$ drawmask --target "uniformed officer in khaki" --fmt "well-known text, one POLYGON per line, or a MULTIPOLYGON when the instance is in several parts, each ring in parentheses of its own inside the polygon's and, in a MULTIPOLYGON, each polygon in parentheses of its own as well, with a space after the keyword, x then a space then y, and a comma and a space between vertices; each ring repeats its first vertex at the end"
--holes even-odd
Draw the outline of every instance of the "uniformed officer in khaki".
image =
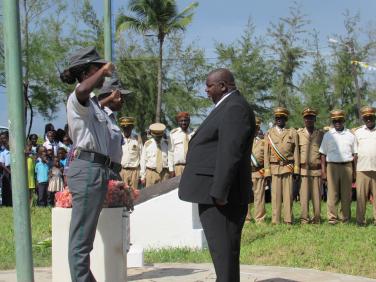
POLYGON ((119 119, 120 125, 123 131, 124 137, 124 143, 122 146, 123 155, 121 161, 122 169, 120 173, 123 182, 136 189, 138 188, 138 184, 140 175, 140 163, 142 148, 142 144, 139 140, 138 136, 132 133, 133 127, 134 129, 135 119, 132 117, 123 117, 119 119))
POLYGON ((354 154, 356 154, 355 141, 355 136, 344 126, 345 118, 345 111, 337 109, 330 112, 330 116, 332 121, 333 127, 329 131, 325 133, 319 150, 322 155, 321 158, 321 165, 322 171, 321 176, 323 180, 327 182, 328 191, 327 196, 327 206, 328 222, 331 224, 336 224, 340 220, 345 223, 349 222, 351 215, 351 197, 352 181, 355 180, 355 171, 354 154), (340 200, 341 204, 340 214, 338 216, 337 205, 340 200))
POLYGON ((179 112, 176 116, 176 120, 178 123, 179 127, 174 129, 170 132, 169 142, 168 163, 169 167, 170 177, 178 176, 181 175, 184 169, 186 161, 186 156, 188 149, 188 145, 192 132, 189 128, 190 120, 190 116, 188 112, 179 112))
POLYGON ((278 107, 274 109, 275 125, 273 128, 269 129, 265 137, 264 157, 265 181, 270 182, 271 179, 272 197, 272 223, 277 224, 281 222, 281 215, 282 203, 283 201, 284 217, 284 222, 288 224, 293 224, 293 214, 292 210, 293 200, 293 179, 298 177, 300 166, 299 157, 298 136, 296 130, 292 128, 285 128, 286 122, 288 120, 289 112, 285 107, 278 107))
POLYGON ((259 129, 260 131, 261 119, 258 117, 256 117, 256 135, 253 142, 252 153, 251 157, 252 171, 252 186, 254 197, 254 218, 256 223, 260 223, 264 221, 266 213, 265 208, 265 197, 264 164, 264 139, 261 139, 258 135, 259 129))
POLYGON ((168 179, 169 178, 168 163, 168 144, 167 140, 163 138, 165 132, 166 126, 161 123, 155 123, 151 124, 149 128, 152 138, 145 142, 142 152, 141 157, 141 172, 140 170, 142 184, 148 187, 152 185, 168 179))
POLYGON ((375 108, 366 106, 360 110, 364 125, 355 131, 357 156, 356 173, 356 186, 357 198, 356 221, 358 225, 363 225, 367 222, 365 220, 366 204, 369 199, 370 193, 373 197, 373 210, 374 224, 376 224, 376 139, 375 116, 375 108))
POLYGON ((322 130, 314 128, 317 114, 317 111, 309 107, 304 109, 302 113, 304 121, 305 127, 298 129, 299 148, 300 158, 300 168, 301 181, 300 192, 301 214, 300 219, 302 223, 320 223, 320 215, 321 211, 320 207, 321 191, 321 155, 319 150, 323 137, 324 133, 322 130), (309 201, 312 200, 313 210, 313 218, 310 220, 309 213, 309 201))

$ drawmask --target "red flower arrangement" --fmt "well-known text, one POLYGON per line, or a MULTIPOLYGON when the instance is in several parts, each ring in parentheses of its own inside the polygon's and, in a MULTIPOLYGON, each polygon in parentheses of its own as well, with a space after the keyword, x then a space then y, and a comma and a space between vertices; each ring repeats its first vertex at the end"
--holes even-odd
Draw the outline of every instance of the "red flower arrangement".
MULTIPOLYGON (((134 208, 133 202, 138 198, 139 194, 139 190, 133 188, 129 186, 123 182, 114 180, 109 180, 108 185, 108 190, 104 202, 103 207, 105 208, 122 207, 126 207, 131 212, 134 208)), ((57 192, 55 195, 55 199, 56 207, 68 208, 72 208, 72 197, 69 191, 68 186, 61 192, 57 192)))

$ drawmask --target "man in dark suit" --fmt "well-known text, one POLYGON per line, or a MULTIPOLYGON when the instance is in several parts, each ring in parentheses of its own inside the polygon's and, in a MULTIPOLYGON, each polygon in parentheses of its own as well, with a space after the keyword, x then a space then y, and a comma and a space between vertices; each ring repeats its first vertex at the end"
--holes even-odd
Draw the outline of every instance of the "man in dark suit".
POLYGON ((234 77, 228 69, 218 69, 209 73, 206 82, 206 92, 216 106, 194 134, 189 143, 186 164, 179 187, 179 196, 182 200, 198 204, 199 214, 217 275, 217 281, 224 282, 233 282, 240 281, 239 261, 241 234, 247 212, 247 206, 250 200, 252 186, 251 181, 251 171, 250 158, 253 138, 255 133, 255 118, 251 107, 236 88, 234 77))

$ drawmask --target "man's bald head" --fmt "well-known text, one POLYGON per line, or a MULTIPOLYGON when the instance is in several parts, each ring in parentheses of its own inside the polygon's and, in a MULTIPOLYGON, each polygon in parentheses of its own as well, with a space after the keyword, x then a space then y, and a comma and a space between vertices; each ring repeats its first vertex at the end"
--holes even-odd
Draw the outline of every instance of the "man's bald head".
POLYGON ((208 74, 208 79, 209 77, 212 79, 218 82, 224 82, 231 90, 236 88, 235 81, 233 74, 227 69, 223 68, 219 68, 212 71, 208 74))

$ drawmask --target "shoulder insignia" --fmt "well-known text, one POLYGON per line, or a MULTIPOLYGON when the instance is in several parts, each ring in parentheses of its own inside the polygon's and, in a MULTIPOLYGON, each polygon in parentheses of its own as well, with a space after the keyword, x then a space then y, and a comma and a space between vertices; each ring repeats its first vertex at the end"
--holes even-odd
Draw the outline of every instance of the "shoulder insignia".
POLYGON ((150 139, 146 141, 144 145, 145 147, 145 148, 149 146, 151 143, 152 145, 153 139, 150 139))
POLYGON ((359 127, 352 128, 350 131, 353 133, 354 133, 359 129, 363 127, 361 126, 357 126, 359 127))
POLYGON ((179 128, 175 128, 171 130, 170 134, 172 134, 178 131, 179 128))

